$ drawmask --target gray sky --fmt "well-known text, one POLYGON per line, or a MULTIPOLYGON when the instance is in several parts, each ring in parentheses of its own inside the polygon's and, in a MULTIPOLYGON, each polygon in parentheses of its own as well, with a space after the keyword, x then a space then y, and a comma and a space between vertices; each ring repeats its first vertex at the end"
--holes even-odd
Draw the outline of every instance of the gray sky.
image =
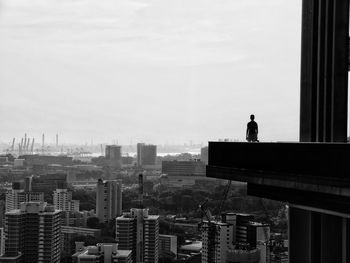
POLYGON ((161 143, 204 142, 221 138, 244 139, 246 124, 251 113, 255 113, 259 128, 261 141, 298 140, 299 118, 299 87, 301 0, 103 0, 0 0, 0 141, 9 142, 12 137, 23 137, 24 132, 39 139, 44 131, 48 141, 54 141, 55 134, 59 133, 62 142, 90 142, 91 138, 96 142, 110 142, 116 139, 121 143, 143 141, 151 143, 161 143))

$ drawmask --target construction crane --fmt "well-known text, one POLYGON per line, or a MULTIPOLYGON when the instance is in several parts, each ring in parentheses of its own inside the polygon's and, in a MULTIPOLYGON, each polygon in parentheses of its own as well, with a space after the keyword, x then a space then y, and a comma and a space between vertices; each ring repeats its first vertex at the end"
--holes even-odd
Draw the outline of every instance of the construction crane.
POLYGON ((35 153, 34 152, 34 138, 32 139, 31 150, 31 154, 35 153))
POLYGON ((21 138, 21 141, 19 145, 19 155, 21 155, 23 150, 23 138, 21 138))
POLYGON ((202 213, 206 218, 209 223, 210 223, 212 219, 212 215, 210 211, 207 206, 207 204, 209 200, 207 198, 206 201, 204 201, 201 205, 200 203, 199 207, 202 213))
POLYGON ((21 145, 22 144, 18 143, 18 155, 21 155, 21 145))
MULTIPOLYGON (((207 232, 207 237, 208 241, 207 252, 208 253, 207 258, 207 262, 210 263, 214 263, 218 260, 216 260, 217 255, 216 250, 218 242, 218 228, 216 222, 212 221, 213 217, 209 209, 208 208, 208 199, 198 206, 199 207, 202 213, 202 219, 198 226, 198 229, 207 232), (207 223, 203 222, 203 217, 205 217, 207 221, 207 223)), ((231 184, 231 180, 229 180, 225 188, 224 193, 220 201, 219 207, 218 216, 221 216, 221 213, 225 202, 227 198, 228 193, 230 189, 231 184)))
POLYGON ((27 144, 25 148, 25 151, 28 152, 29 150, 30 139, 28 136, 27 143, 27 144))
POLYGON ((224 191, 224 193, 221 200, 219 207, 218 216, 221 216, 221 214, 223 207, 228 195, 228 193, 230 189, 232 181, 230 180, 228 180, 228 182, 224 191))
POLYGON ((25 133, 24 141, 22 145, 21 149, 23 152, 24 154, 26 152, 27 138, 27 134, 25 133))
POLYGON ((206 201, 202 203, 199 207, 203 215, 202 220, 202 221, 199 226, 199 230, 200 229, 207 232, 207 238, 208 242, 207 249, 207 262, 210 263, 215 263, 216 261, 216 257, 217 241, 217 237, 218 233, 216 224, 212 220, 212 215, 210 211, 207 206, 208 200, 208 198, 206 201), (203 222, 203 217, 207 218, 207 223, 203 222))

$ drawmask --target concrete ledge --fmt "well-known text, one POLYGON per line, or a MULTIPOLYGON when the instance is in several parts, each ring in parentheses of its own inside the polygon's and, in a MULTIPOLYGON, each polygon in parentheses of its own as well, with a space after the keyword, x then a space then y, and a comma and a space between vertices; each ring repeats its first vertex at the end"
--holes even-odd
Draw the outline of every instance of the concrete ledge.
POLYGON ((233 168, 211 166, 207 166, 207 176, 221 179, 239 181, 258 185, 262 185, 285 188, 306 191, 330 194, 340 196, 346 196, 350 197, 350 181, 338 180, 331 178, 329 178, 301 175, 267 172, 233 168))
POLYGON ((350 144, 346 143, 253 143, 219 142, 209 142, 209 167, 221 167, 238 169, 242 171, 252 171, 255 173, 260 172, 288 176, 289 174, 301 177, 297 180, 303 184, 306 180, 316 181, 320 180, 320 184, 328 184, 331 180, 350 182, 350 165, 348 165, 350 154, 350 144))

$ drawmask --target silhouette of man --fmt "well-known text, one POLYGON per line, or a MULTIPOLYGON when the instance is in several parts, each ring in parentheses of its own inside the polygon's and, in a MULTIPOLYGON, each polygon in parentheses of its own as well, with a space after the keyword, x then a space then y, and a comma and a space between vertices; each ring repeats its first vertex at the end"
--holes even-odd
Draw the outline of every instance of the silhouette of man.
POLYGON ((249 142, 258 142, 258 124, 254 121, 255 117, 252 113, 250 116, 251 121, 247 123, 246 140, 249 142))

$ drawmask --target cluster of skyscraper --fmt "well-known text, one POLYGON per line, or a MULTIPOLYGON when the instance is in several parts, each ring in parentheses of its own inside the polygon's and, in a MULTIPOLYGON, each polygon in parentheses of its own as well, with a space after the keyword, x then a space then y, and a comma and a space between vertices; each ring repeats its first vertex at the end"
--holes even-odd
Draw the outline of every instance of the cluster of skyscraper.
MULTIPOLYGON (((139 190, 138 205, 127 212, 122 213, 122 192, 123 186, 121 180, 105 180, 99 179, 96 184, 96 211, 80 211, 80 201, 73 199, 72 193, 67 186, 67 174, 48 174, 40 176, 30 176, 25 178, 24 182, 13 182, 11 190, 6 191, 4 229, 0 228, 0 263, 61 262, 62 258, 67 257, 71 258, 72 262, 81 263, 88 262, 141 263, 158 263, 161 250, 177 254, 177 241, 176 236, 159 234, 159 216, 149 214, 149 209, 143 206, 143 175, 139 174, 139 190), (100 229, 87 228, 88 217, 97 217, 99 222, 107 225, 115 220, 115 243, 99 243, 92 246, 84 246, 84 242, 76 242, 74 249, 71 245, 72 241, 77 236, 92 236, 97 238, 102 234, 100 229), (46 202, 48 196, 52 197, 52 206, 46 202)), ((241 214, 227 213, 222 215, 222 220, 212 220, 203 221, 202 228, 202 254, 201 258, 203 263, 245 262, 253 258, 258 263, 268 262, 268 254, 269 226, 254 222, 253 216, 241 214)), ((202 148, 203 160, 162 161, 162 173, 168 177, 168 183, 177 186, 191 185, 198 181, 205 180, 213 180, 205 178, 205 164, 207 160, 207 148, 202 148)), ((151 166, 156 163, 156 146, 139 143, 137 147, 137 168, 151 166)), ((119 169, 122 164, 121 146, 109 145, 106 149, 105 159, 108 166, 119 169)))
POLYGON ((269 249, 270 229, 269 225, 256 222, 254 222, 254 216, 252 215, 235 213, 223 213, 221 220, 212 221, 208 220, 203 221, 202 228, 202 263, 206 263, 247 262, 254 262, 265 263, 270 262, 269 253, 269 249))
MULTIPOLYGON (((61 261, 61 255, 69 253, 74 262, 80 263, 87 262, 158 262, 159 246, 159 216, 149 214, 147 208, 143 208, 140 201, 140 207, 131 209, 129 213, 122 214, 122 180, 113 180, 105 181, 98 179, 96 186, 96 213, 89 211, 80 211, 80 201, 72 199, 72 192, 67 189, 66 175, 53 174, 44 180, 45 176, 43 178, 30 176, 25 178, 24 182, 14 182, 11 190, 6 191, 4 228, 0 228, 0 256, 0 262, 23 263, 44 262, 57 263, 61 261), (71 250, 70 243, 73 238, 80 235, 99 236, 102 230, 86 228, 89 216, 96 216, 100 223, 110 223, 113 219, 116 223, 116 243, 111 244, 105 243, 87 247, 78 242, 75 251, 71 250), (52 195, 52 206, 45 202, 48 192, 52 195)), ((152 145, 138 144, 138 166, 155 164, 156 147, 152 145)), ((119 166, 120 162, 115 161, 121 159, 120 146, 106 146, 106 159, 113 165, 119 166)), ((142 189, 143 181, 141 176, 140 189, 142 189)), ((140 191, 140 198, 142 201, 142 191, 140 191)))

